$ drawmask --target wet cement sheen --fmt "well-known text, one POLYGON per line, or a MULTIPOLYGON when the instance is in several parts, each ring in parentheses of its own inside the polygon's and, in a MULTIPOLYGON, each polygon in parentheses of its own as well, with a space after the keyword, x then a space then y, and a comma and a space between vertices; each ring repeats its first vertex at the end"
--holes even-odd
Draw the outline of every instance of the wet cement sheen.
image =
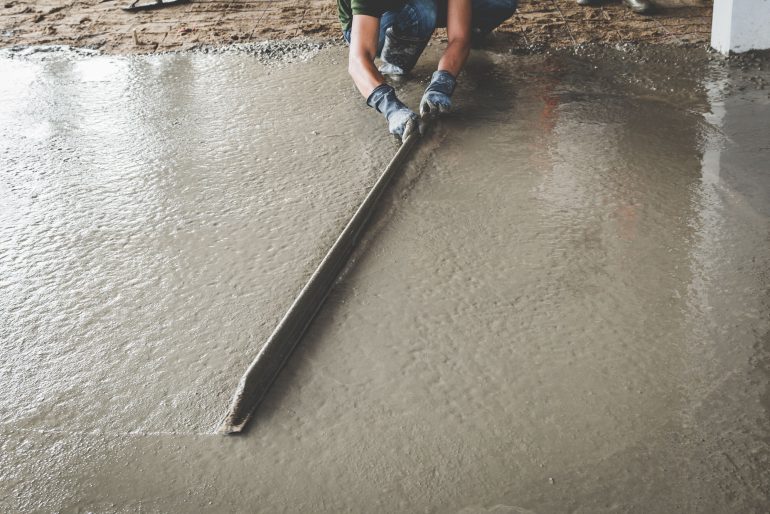
MULTIPOLYGON (((0 59, 0 109, 0 345, 0 507, 6 510, 133 512, 247 511, 368 512, 753 511, 766 507, 770 488, 768 369, 770 365, 770 180, 767 173, 770 100, 759 79, 770 79, 766 62, 733 67, 693 52, 672 57, 638 54, 509 56, 476 53, 457 87, 457 113, 434 128, 385 200, 360 250, 260 410, 248 435, 234 439, 209 435, 244 369, 395 150, 378 118, 359 101, 345 73, 345 49, 327 49, 309 63, 269 67, 246 55, 167 55, 139 59, 55 55, 0 59)), ((434 51, 419 65, 417 80, 401 86, 402 97, 415 106, 436 56, 434 51)))

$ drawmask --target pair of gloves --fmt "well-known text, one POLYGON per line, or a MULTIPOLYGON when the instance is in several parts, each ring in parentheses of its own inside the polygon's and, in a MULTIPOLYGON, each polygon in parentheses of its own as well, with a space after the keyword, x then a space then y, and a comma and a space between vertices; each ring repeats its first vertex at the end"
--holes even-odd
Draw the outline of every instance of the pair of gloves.
MULTIPOLYGON (((405 141, 414 130, 419 130, 419 117, 398 99, 393 86, 382 84, 372 92, 367 100, 368 105, 384 115, 388 122, 390 133, 405 141)), ((438 70, 432 74, 432 79, 423 96, 420 105, 420 116, 433 116, 447 112, 451 109, 451 97, 456 84, 456 79, 448 71, 438 70)))

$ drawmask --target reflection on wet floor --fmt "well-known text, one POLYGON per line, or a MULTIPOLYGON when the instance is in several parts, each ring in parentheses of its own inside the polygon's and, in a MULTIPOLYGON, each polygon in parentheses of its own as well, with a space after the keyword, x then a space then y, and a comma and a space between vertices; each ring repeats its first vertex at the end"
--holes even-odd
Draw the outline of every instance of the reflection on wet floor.
MULTIPOLYGON (((344 49, 331 49, 309 63, 278 68, 258 66, 247 56, 176 55, 147 58, 57 57, 0 60, 0 73, 15 80, 0 84, 0 157, 9 171, 0 188, 0 272, 4 393, 0 392, 2 489, 10 510, 203 510, 288 509, 316 511, 449 512, 752 511, 766 505, 770 481, 768 415, 770 220, 767 170, 770 100, 764 90, 745 86, 754 69, 737 69, 681 49, 664 67, 644 56, 615 53, 515 57, 481 53, 473 58, 456 92, 457 113, 434 128, 386 199, 357 254, 265 402, 250 433, 237 439, 203 436, 220 415, 235 382, 394 150, 379 119, 359 102, 344 71, 344 49)), ((430 54, 410 82, 399 86, 404 99, 416 104, 430 70, 430 54)))
MULTIPOLYGON (((207 431, 213 425, 238 378, 236 369, 243 369, 288 304, 365 189, 375 166, 389 158, 389 149, 345 134, 333 124, 314 134, 302 105, 282 102, 283 96, 297 94, 304 84, 289 85, 286 78, 297 71, 244 66, 243 61, 184 57, 152 59, 45 59, 40 62, 5 61, 3 75, 18 78, 3 84, 3 154, 10 166, 3 209, 3 275, 7 289, 3 306, 15 322, 7 327, 13 394, 2 398, 3 419, 32 427, 67 427, 80 430, 207 431), (341 172, 328 173, 333 163, 341 172)), ((331 93, 316 96, 315 116, 329 118, 337 110, 331 100, 344 85, 344 77, 328 74, 317 81, 331 93)), ((335 113, 335 119, 361 133, 375 128, 357 122, 355 111, 335 113)))

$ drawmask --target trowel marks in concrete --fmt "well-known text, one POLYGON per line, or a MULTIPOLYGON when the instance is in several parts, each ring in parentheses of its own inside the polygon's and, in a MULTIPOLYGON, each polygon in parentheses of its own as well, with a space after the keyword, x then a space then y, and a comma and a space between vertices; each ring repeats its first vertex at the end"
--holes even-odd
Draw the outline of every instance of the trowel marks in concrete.
MULTIPOLYGON (((192 82, 232 73, 231 88, 253 99, 219 113, 228 95, 212 100, 209 86, 182 105, 179 95, 164 109, 132 101, 117 113, 160 139, 137 157, 162 156, 126 171, 109 158, 129 151, 117 144, 90 146, 102 159, 78 182, 64 181, 86 164, 43 160, 63 143, 45 143, 33 158, 23 145, 2 148, 19 176, 3 193, 18 206, 3 211, 3 308, 24 323, 3 322, 3 351, 17 360, 0 366, 15 392, 2 391, 1 499, 13 510, 405 512, 748 512, 766 509, 770 487, 768 416, 770 196, 766 164, 770 99, 751 77, 769 78, 767 71, 730 69, 698 52, 531 56, 474 55, 455 95, 457 112, 424 141, 372 224, 362 248, 262 405, 249 435, 236 439, 191 436, 141 437, 26 432, 31 427, 98 427, 103 415, 111 425, 209 427, 193 417, 182 426, 175 416, 216 416, 240 373, 330 242, 343 216, 376 171, 392 153, 381 118, 365 109, 346 78, 343 48, 290 71, 259 69, 248 58, 182 56, 106 62, 146 71, 190 65, 192 82), (337 146, 328 156, 303 122, 315 111, 292 103, 294 116, 278 117, 279 88, 312 97, 326 92, 309 78, 337 86, 321 126, 337 146), (123 360, 95 355, 85 367, 69 361, 65 350, 89 358, 137 325, 167 336, 164 345, 136 344, 123 360), (70 246, 80 254, 56 253, 70 271, 85 259, 89 290, 75 295, 69 282, 44 281, 58 269, 38 249, 70 246), (177 241, 163 231, 165 216, 224 224, 238 235, 220 246, 211 226, 177 241), (122 253, 108 254, 121 227, 137 234, 126 242, 145 249, 131 254, 160 277, 156 282, 121 271, 122 253), (100 302, 73 304, 108 288, 138 291, 155 300, 139 311, 100 302), (229 122, 243 109, 259 120, 260 97, 283 124, 279 134, 229 122), (112 233, 90 232, 68 214, 84 205, 113 214, 112 233), (251 204, 267 201, 253 180, 307 206, 264 214, 251 204), (141 176, 153 163, 164 172, 136 182, 132 195, 108 193, 124 174, 141 176), (296 173, 285 176, 258 159, 263 137, 284 152, 271 156, 296 173), (66 207, 35 225, 21 216, 44 198, 50 205, 37 211, 41 217, 60 203, 66 207), (157 403, 175 391, 199 392, 199 402, 157 403), (107 364, 120 372, 123 389, 97 381, 107 364), (296 235, 275 256, 265 242, 283 244, 271 226, 296 235), (115 390, 136 401, 113 413, 108 405, 115 390), (178 267, 166 268, 142 255, 152 250, 178 267), (185 122, 186 131, 164 139, 176 119, 185 122), (262 259, 279 273, 266 275, 253 263, 262 259), (239 148, 203 146, 215 137, 239 148), (149 210, 152 226, 130 223, 149 210), (70 325, 99 337, 73 338, 70 325), (33 331, 36 318, 57 329, 33 331), (177 135, 205 132, 194 144, 177 135), (71 187, 79 199, 54 196, 71 187), (93 181, 103 169, 113 172, 104 182, 93 181), (189 308, 201 318, 191 331, 189 308), (102 246, 89 250, 87 242, 98 236, 102 246), (57 305, 73 303, 63 318, 57 305), (122 207, 113 212, 103 195, 122 207), (181 289, 195 301, 169 293, 181 289), (290 80, 291 72, 314 87, 290 80), (40 399, 27 392, 37 383, 40 399), (266 308, 276 319, 259 318, 266 308)), ((401 96, 415 107, 436 53, 427 56, 401 96)), ((77 99, 79 87, 57 68, 58 83, 29 79, 77 99)), ((60 93, 12 105, 47 111, 64 103, 60 93)), ((4 62, 40 73, 55 63, 4 62)), ((186 82, 161 77, 151 84, 178 89, 186 82)), ((87 108, 121 101, 118 94, 87 108)), ((66 110, 50 126, 68 119, 66 110)))

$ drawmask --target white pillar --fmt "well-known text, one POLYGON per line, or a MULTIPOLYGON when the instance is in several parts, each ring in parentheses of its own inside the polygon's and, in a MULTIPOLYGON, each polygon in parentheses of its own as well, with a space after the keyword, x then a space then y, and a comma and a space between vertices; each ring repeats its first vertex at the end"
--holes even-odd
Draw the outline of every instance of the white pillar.
POLYGON ((754 49, 770 49, 770 0, 714 0, 712 24, 711 46, 725 55, 731 52, 739 53, 754 49))

